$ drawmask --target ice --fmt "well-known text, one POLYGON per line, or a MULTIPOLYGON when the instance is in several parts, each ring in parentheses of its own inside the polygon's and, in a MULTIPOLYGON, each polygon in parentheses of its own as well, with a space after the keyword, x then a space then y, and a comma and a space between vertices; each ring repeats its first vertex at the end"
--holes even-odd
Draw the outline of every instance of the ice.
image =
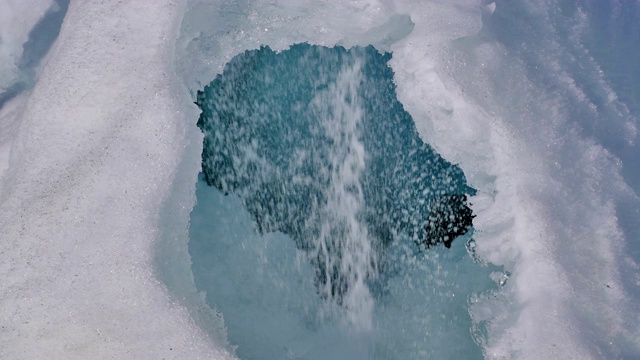
POLYGON ((23 53, 23 45, 27 42, 30 31, 42 17, 47 10, 51 8, 53 1, 30 1, 6 0, 0 4, 0 96, 12 85, 18 81, 20 75, 18 66, 23 53))
POLYGON ((363 359, 409 359, 462 357, 470 360, 482 356, 469 331, 472 325, 467 309, 467 297, 474 292, 496 288, 487 268, 474 262, 465 249, 466 237, 452 242, 454 236, 466 233, 471 221, 464 194, 472 193, 460 169, 447 162, 420 140, 412 119, 395 98, 393 73, 387 64, 391 54, 380 54, 374 47, 346 49, 298 44, 277 54, 268 48, 243 52, 226 65, 224 72, 197 94, 197 104, 203 111, 197 122, 205 135, 202 154, 202 173, 197 189, 197 203, 191 214, 189 246, 196 288, 206 293, 207 303, 223 313, 231 344, 237 345, 237 353, 242 359, 327 358, 306 347, 335 349, 332 359, 354 359, 354 350, 363 359), (297 247, 300 258, 273 255, 290 254, 297 247), (334 335, 343 340, 337 346, 334 335))
MULTIPOLYGON (((186 15, 181 42, 190 66, 180 66, 188 87, 193 89, 210 80, 234 54, 266 44, 280 50, 295 42, 306 41, 316 44, 358 44, 370 29, 384 29, 394 15, 410 15, 413 31, 386 46, 395 54, 391 64, 395 71, 399 97, 416 122, 421 135, 448 160, 459 163, 473 186, 480 190, 475 198, 477 255, 485 261, 504 265, 511 276, 500 292, 471 305, 471 314, 482 314, 488 328, 482 339, 488 358, 580 358, 632 356, 640 351, 633 341, 637 336, 638 279, 637 222, 638 214, 637 181, 637 117, 619 97, 591 52, 602 53, 588 41, 594 16, 578 5, 562 6, 552 3, 488 2, 484 5, 464 2, 360 2, 328 8, 323 4, 273 2, 267 6, 199 5, 186 15), (196 20, 206 17, 220 20, 206 24, 196 20), (205 29, 213 23, 225 25, 213 31, 205 29), (338 23, 357 11, 347 24, 338 23)), ((613 5, 611 23, 615 23, 625 10, 613 5)))
POLYGON ((0 79, 0 109, 10 100, 31 87, 36 81, 38 67, 58 35, 64 17, 68 7, 69 0, 57 0, 52 3, 47 1, 35 2, 31 1, 21 2, 9 1, 1 5, 3 12, 0 16, 5 17, 0 20, 0 79))
MULTIPOLYGON (((471 297, 469 310, 487 358, 638 358, 640 287, 638 130, 638 5, 630 2, 571 3, 511 1, 353 1, 191 2, 71 3, 58 38, 42 64, 41 75, 33 88, 5 102, 0 114, 0 266, 0 358, 228 358, 221 322, 195 291, 186 250, 188 213, 193 207, 200 137, 195 126, 197 114, 188 95, 210 81, 235 54, 264 45, 280 51, 297 42, 348 46, 375 43, 391 51, 399 99, 412 116, 422 137, 448 160, 459 164, 479 194, 474 198, 476 254, 481 260, 504 266, 511 276, 498 292, 471 297)), ((4 2, 0 4, 0 90, 21 80, 17 62, 30 31, 52 2, 4 2)))
POLYGON ((227 351, 216 345, 191 320, 185 308, 160 285, 152 266, 159 210, 168 193, 184 144, 183 111, 173 85, 177 80, 172 74, 173 45, 181 12, 181 6, 169 2, 115 4, 74 2, 69 9, 59 37, 49 54, 38 82, 21 105, 3 110, 2 125, 11 132, 10 156, 0 196, 0 250, 2 254, 0 298, 0 358, 12 359, 53 358, 57 359, 118 358, 230 358, 227 351))
MULTIPOLYGON (((636 357, 639 350, 633 339, 638 337, 637 318, 638 295, 637 284, 638 254, 637 249, 638 225, 628 217, 638 218, 637 175, 636 167, 638 152, 636 146, 637 115, 629 111, 626 104, 618 101, 610 82, 590 53, 601 52, 587 37, 598 11, 587 12, 579 6, 567 10, 553 5, 538 6, 517 2, 509 5, 498 3, 492 17, 486 18, 482 33, 453 45, 445 64, 452 78, 466 90, 466 96, 483 106, 496 132, 491 140, 502 148, 495 152, 497 165, 494 171, 497 186, 494 203, 478 215, 475 227, 491 231, 477 236, 479 256, 497 263, 512 263, 513 276, 506 290, 515 302, 507 311, 517 313, 519 317, 492 322, 493 336, 489 333, 488 355, 496 357, 543 358, 636 357)), ((465 172, 477 166, 461 164, 465 172)), ((489 187, 483 197, 493 197, 489 187)))

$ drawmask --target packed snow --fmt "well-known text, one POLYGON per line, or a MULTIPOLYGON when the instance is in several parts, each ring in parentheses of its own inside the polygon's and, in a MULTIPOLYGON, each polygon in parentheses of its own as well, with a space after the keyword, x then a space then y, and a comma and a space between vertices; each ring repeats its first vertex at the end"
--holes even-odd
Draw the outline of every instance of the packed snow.
POLYGON ((231 359, 236 355, 224 332, 224 316, 205 304, 204 295, 196 291, 187 250, 189 214, 194 205, 202 138, 196 126, 198 112, 192 103, 195 92, 214 78, 234 55, 266 44, 278 52, 300 42, 330 46, 372 45, 391 53, 399 99, 413 118, 422 138, 448 160, 459 165, 478 194, 473 199, 476 255, 481 261, 504 267, 510 275, 500 290, 469 297, 469 315, 484 334, 478 341, 487 359, 600 358, 640 358, 640 182, 638 134, 640 104, 636 65, 640 58, 640 5, 633 3, 558 4, 552 1, 381 1, 325 2, 296 0, 247 3, 227 1, 71 2, 54 45, 28 69, 19 61, 32 29, 60 3, 0 1, 0 99, 15 83, 25 82, 0 104, 0 309, 0 359, 68 358, 231 359))

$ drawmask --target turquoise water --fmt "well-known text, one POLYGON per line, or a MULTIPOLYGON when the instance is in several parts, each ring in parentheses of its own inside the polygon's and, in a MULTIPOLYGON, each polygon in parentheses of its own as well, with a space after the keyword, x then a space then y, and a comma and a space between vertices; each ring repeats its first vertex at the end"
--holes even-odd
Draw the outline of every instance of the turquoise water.
POLYGON ((189 247, 197 289, 207 291, 207 303, 223 313, 230 342, 238 346, 237 353, 243 359, 323 358, 346 359, 445 358, 456 356, 481 359, 481 331, 473 332, 467 304, 470 295, 496 287, 489 274, 497 271, 474 261, 468 250, 473 244, 470 238, 471 213, 466 198, 473 193, 459 167, 446 161, 420 139, 410 116, 396 98, 392 71, 386 64, 392 55, 380 53, 372 47, 347 49, 298 44, 278 54, 266 48, 243 53, 230 61, 222 74, 198 94, 197 103, 203 111, 198 123, 205 135, 203 151, 203 173, 198 183, 197 203, 191 215, 189 247))

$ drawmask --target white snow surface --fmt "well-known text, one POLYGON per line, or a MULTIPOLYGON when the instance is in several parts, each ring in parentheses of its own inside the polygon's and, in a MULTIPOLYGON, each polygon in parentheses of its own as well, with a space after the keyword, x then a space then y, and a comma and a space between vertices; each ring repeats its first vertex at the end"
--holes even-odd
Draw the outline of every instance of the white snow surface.
MULTIPOLYGON (((512 275, 500 292, 470 298, 470 313, 475 323, 488 322, 486 339, 479 339, 488 359, 579 359, 638 356, 640 285, 638 259, 628 255, 638 238, 619 218, 637 216, 639 198, 622 174, 620 156, 636 151, 638 119, 617 98, 586 49, 583 63, 593 67, 592 77, 609 100, 603 106, 592 100, 561 61, 566 45, 548 40, 539 73, 527 73, 523 58, 506 50, 500 42, 481 34, 482 21, 501 11, 502 3, 481 6, 476 1, 366 1, 351 2, 279 1, 250 3, 193 1, 190 6, 165 1, 120 3, 72 2, 57 41, 43 65, 40 79, 32 90, 7 103, 0 114, 0 279, 0 358, 17 359, 52 358, 230 358, 219 323, 206 327, 207 311, 189 276, 185 229, 193 202, 201 138, 195 126, 196 113, 187 95, 211 80, 235 54, 266 44, 279 51, 296 42, 345 46, 374 44, 392 52, 399 98, 413 117, 423 138, 448 160, 459 164, 478 193, 474 200, 477 253, 485 261, 504 266, 512 275), (557 73, 556 93, 551 93, 535 74, 557 73), (610 124, 610 133, 585 134, 589 121, 610 124), (607 146, 607 136, 625 142, 616 155, 607 146), (592 114, 576 121, 571 112, 593 108, 592 114)), ((524 9, 535 19, 553 23, 544 12, 554 4, 537 2, 524 9)), ((572 20, 577 40, 586 25, 579 10, 572 20)), ((541 28, 540 34, 556 40, 553 29, 541 28)))
POLYGON ((17 65, 23 51, 23 45, 28 39, 29 32, 37 22, 53 4, 52 0, 5 0, 0 3, 0 94, 9 86, 19 80, 20 75, 20 71, 17 65))
POLYGON ((161 203, 167 196, 184 144, 184 121, 177 96, 173 89, 173 45, 183 6, 169 1, 139 2, 80 2, 71 3, 58 40, 43 67, 39 81, 30 93, 3 111, 2 123, 13 118, 9 166, 4 172, 0 197, 0 279, 0 359, 131 359, 230 359, 228 352, 217 346, 192 321, 186 309, 169 294, 157 279, 153 270, 154 239, 158 236, 157 223, 161 203))

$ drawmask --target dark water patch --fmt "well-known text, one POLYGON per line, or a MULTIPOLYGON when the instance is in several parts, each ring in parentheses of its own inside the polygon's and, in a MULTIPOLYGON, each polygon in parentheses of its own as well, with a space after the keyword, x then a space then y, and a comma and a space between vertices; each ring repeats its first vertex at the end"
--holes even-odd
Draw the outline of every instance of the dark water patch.
MULTIPOLYGON (((456 236, 465 234, 473 219, 465 197, 473 193, 459 167, 448 162, 421 140, 411 117, 396 98, 393 72, 387 63, 392 54, 381 54, 372 47, 347 49, 340 47, 330 48, 299 44, 277 54, 267 47, 244 53, 234 58, 214 81, 198 94, 196 103, 203 110, 198 123, 204 134, 203 169, 207 183, 227 194, 234 193, 241 197, 261 233, 278 231, 289 235, 300 249, 311 250, 324 228, 328 213, 335 212, 330 205, 335 188, 364 201, 357 209, 356 221, 363 223, 375 249, 380 249, 401 237, 412 240, 419 250, 442 243, 448 247, 456 236), (350 116, 355 124, 346 131, 332 119, 350 116), (337 169, 341 167, 357 167, 360 154, 364 162, 362 171, 337 169), (355 68, 351 81, 345 86, 344 70, 355 68), (342 97, 334 103, 332 97, 342 97)), ((339 300, 349 285, 337 263, 326 258, 341 257, 344 250, 339 244, 347 234, 342 226, 333 226, 324 253, 316 258, 319 287, 331 283, 331 295, 339 300)))
POLYGON ((374 47, 346 49, 299 44, 277 54, 266 47, 235 56, 215 80, 197 95, 197 103, 202 110, 198 125, 204 133, 203 168, 197 187, 197 203, 191 214, 189 249, 196 288, 206 292, 207 303, 223 313, 230 341, 238 346, 237 354, 244 359, 367 359, 482 358, 482 354, 473 338, 467 300, 469 294, 494 287, 488 275, 493 270, 475 263, 465 249, 473 216, 466 200, 473 192, 459 167, 446 161, 419 138, 414 122, 397 99, 392 69, 387 65, 392 55, 379 53, 374 47))
POLYGON ((45 14, 29 33, 28 39, 23 46, 23 52, 21 58, 18 63, 19 68, 23 69, 30 68, 34 68, 38 66, 53 44, 58 36, 65 16, 69 6, 70 0, 56 0, 54 5, 45 14))

